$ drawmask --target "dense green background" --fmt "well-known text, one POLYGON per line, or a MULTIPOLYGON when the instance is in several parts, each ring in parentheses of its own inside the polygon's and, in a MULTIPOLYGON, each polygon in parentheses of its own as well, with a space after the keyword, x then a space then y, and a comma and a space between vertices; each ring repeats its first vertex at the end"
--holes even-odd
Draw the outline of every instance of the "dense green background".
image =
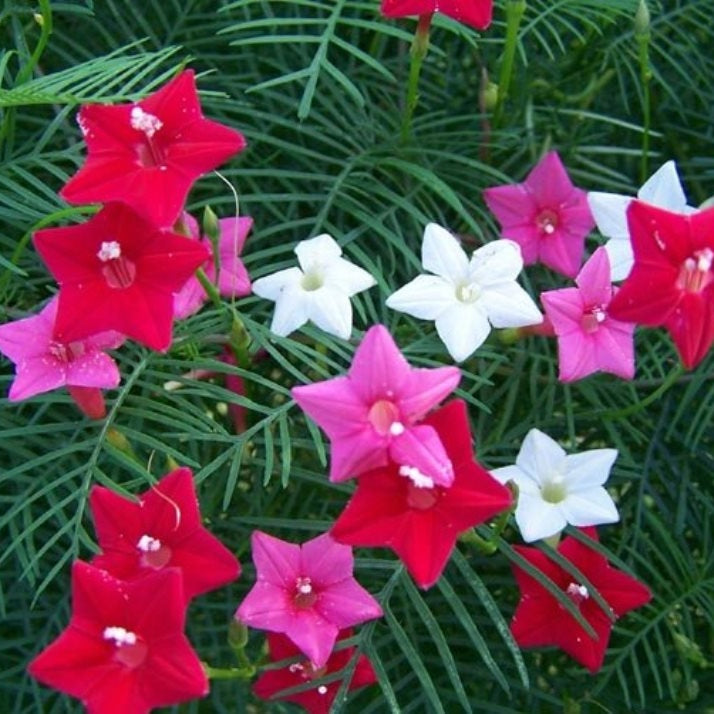
MULTIPOLYGON (((136 493, 167 470, 167 457, 195 469, 204 514, 215 533, 237 552, 246 568, 240 581, 191 605, 189 634, 201 657, 217 667, 231 665, 225 626, 253 579, 247 537, 257 526, 283 538, 306 539, 326 530, 353 487, 327 483, 323 438, 289 399, 291 385, 337 375, 345 369, 362 331, 374 322, 386 323, 413 364, 430 365, 449 362, 432 326, 385 309, 383 298, 418 272, 421 234, 428 220, 451 227, 472 247, 499 235, 480 193, 486 186, 522 179, 544 150, 557 147, 577 186, 633 194, 642 179, 669 157, 677 160, 692 205, 714 194, 714 0, 653 1, 650 41, 651 154, 643 160, 643 125, 647 103, 634 29, 635 0, 530 0, 521 26, 513 85, 498 126, 480 111, 483 72, 497 81, 505 34, 505 1, 496 3, 494 24, 482 34, 437 16, 410 143, 400 143, 399 130, 413 21, 388 22, 377 14, 378 0, 179 0, 51 2, 53 30, 41 56, 32 56, 42 33, 32 14, 42 10, 49 30, 48 4, 6 0, 1 11, 0 284, 3 321, 30 314, 56 289, 28 240, 37 226, 82 219, 55 194, 85 156, 74 116, 79 102, 134 100, 166 80, 183 63, 198 70, 205 114, 244 131, 250 147, 222 170, 240 194, 240 211, 256 219, 244 256, 253 278, 292 264, 295 242, 324 231, 334 234, 350 258, 374 273, 380 285, 356 299, 356 338, 348 344, 309 327, 288 339, 272 339, 267 329, 273 305, 251 297, 236 301, 258 356, 249 370, 234 370, 247 381, 246 398, 225 390, 221 379, 197 381, 185 375, 190 369, 230 370, 216 359, 231 325, 231 309, 209 307, 176 328, 176 344, 166 356, 128 345, 118 353, 123 385, 108 395, 109 415, 101 424, 82 419, 61 390, 18 405, 3 400, 0 426, 0 708, 3 713, 80 711, 77 703, 37 685, 23 673, 28 660, 60 632, 67 620, 70 562, 96 551, 85 499, 93 482, 136 493), (236 437, 223 405, 231 401, 248 407, 249 430, 236 437), (135 458, 118 448, 117 429, 131 443, 135 458), (182 388, 168 393, 161 385, 178 378, 182 388)), ((603 546, 653 589, 654 601, 616 625, 604 668, 594 677, 556 650, 518 653, 506 630, 518 595, 508 566, 519 534, 509 527, 499 553, 487 559, 462 546, 437 587, 420 593, 388 552, 358 550, 357 577, 382 601, 387 617, 360 629, 359 642, 378 670, 381 683, 349 701, 348 712, 637 712, 714 711, 713 354, 659 397, 645 403, 678 364, 668 336, 652 329, 637 332, 637 378, 632 384, 601 374, 567 387, 558 383, 555 344, 538 337, 505 346, 495 336, 465 363, 459 395, 470 402, 478 457, 489 468, 513 462, 524 433, 536 425, 573 450, 612 446, 620 451, 610 482, 623 522, 600 529, 603 546)), ((182 707, 185 712, 286 711, 290 708, 253 701, 247 683, 216 682, 208 699, 182 707)), ((201 180, 189 203, 197 212, 208 202, 222 216, 235 212, 231 191, 215 176, 201 180)), ((565 282, 537 267, 524 278, 533 294, 565 282)), ((5 360, 0 379, 3 395, 13 377, 5 360)), ((263 638, 256 632, 248 651, 257 656, 263 638)))

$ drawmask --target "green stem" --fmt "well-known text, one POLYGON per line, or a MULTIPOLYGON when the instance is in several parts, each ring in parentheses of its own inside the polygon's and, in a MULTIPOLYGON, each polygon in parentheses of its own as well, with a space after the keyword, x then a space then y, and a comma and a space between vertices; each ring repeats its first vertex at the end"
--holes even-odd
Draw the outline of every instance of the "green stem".
POLYGON ((627 417, 642 410, 662 396, 667 391, 683 376, 685 369, 680 363, 672 371, 657 389, 645 398, 621 410, 615 410, 607 412, 601 415, 603 418, 614 419, 619 419, 627 417))
POLYGON ((256 668, 251 663, 249 667, 231 668, 215 668, 208 665, 204 662, 203 665, 204 670, 208 679, 220 680, 241 679, 250 679, 256 674, 256 668))
POLYGON ((520 24, 526 8, 526 0, 508 0, 506 6, 506 16, 507 24, 504 54, 500 69, 497 101, 493 119, 493 126, 498 127, 502 120, 505 101, 508 95, 512 78, 520 24))
POLYGON ((640 183, 644 183, 647 179, 649 175, 649 153, 651 122, 651 103, 650 84, 652 77, 652 73, 650 68, 649 51, 650 34, 649 31, 636 35, 638 44, 638 53, 642 86, 643 131, 642 138, 642 149, 640 169, 640 183))
POLYGON ((211 300, 216 307, 221 308, 222 306, 222 302, 220 294, 218 290, 208 277, 203 268, 199 268, 196 272, 196 277, 211 300))
POLYGON ((489 555, 495 553, 499 545, 490 539, 484 539, 476 533, 474 529, 470 529, 459 536, 459 541, 466 543, 473 546, 484 554, 489 555))
POLYGON ((412 120, 418 100, 418 85, 423 61, 428 51, 429 41, 429 34, 433 13, 420 15, 410 52, 410 67, 405 108, 401 130, 401 138, 403 143, 407 143, 410 137, 412 120))

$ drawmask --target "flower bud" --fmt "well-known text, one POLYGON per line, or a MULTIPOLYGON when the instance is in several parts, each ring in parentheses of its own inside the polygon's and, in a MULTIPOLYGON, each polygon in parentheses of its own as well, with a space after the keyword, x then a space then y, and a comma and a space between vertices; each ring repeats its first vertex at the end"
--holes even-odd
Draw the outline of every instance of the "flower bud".
POLYGON ((634 31, 636 36, 643 36, 649 34, 650 24, 650 13, 646 0, 640 0, 635 16, 634 23, 634 31))

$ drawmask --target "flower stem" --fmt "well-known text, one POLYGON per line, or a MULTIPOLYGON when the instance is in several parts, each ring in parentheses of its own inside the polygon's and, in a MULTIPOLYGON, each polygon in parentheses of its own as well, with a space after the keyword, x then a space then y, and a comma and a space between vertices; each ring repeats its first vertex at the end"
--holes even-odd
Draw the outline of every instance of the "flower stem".
POLYGON ((220 680, 239 679, 250 679, 256 674, 256 668, 252 664, 248 667, 215 668, 210 666, 204 662, 203 667, 208 679, 220 680))
POLYGON ((473 528, 462 533, 459 537, 459 541, 466 543, 473 546, 482 553, 488 555, 495 553, 498 547, 497 543, 490 539, 485 539, 478 535, 473 528))
POLYGON ((199 268, 196 273, 196 277, 211 300, 216 307, 221 308, 222 306, 222 302, 220 294, 218 290, 208 277, 203 268, 199 268))
POLYGON ((430 27, 434 13, 428 13, 420 16, 410 51, 410 66, 406 102, 401 130, 402 143, 407 143, 410 138, 412 119, 418 100, 418 85, 423 61, 428 51, 430 27))
POLYGON ((508 95, 512 77, 519 30, 521 21, 526 8, 526 0, 508 0, 506 4, 506 17, 507 23, 504 53, 500 69, 497 100, 493 120, 493 126, 498 127, 502 120, 505 101, 508 95))
POLYGON ((611 419, 619 419, 627 417, 644 409, 650 404, 658 399, 667 391, 684 375, 685 369, 680 363, 672 371, 657 389, 643 399, 621 410, 616 410, 605 412, 601 417, 611 419))
POLYGON ((650 32, 649 27, 649 14, 647 7, 646 0, 641 0, 635 23, 635 35, 638 46, 638 55, 642 88, 643 131, 642 138, 642 147, 640 169, 640 183, 644 183, 649 175, 649 152, 651 121, 651 103, 650 84, 652 77, 649 55, 650 32))

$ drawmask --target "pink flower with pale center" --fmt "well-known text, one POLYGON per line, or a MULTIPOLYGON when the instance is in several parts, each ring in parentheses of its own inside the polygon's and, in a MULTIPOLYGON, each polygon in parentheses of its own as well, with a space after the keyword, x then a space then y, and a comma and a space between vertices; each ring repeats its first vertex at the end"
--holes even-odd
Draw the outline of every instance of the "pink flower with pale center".
POLYGON ((581 264, 585 238, 595 225, 588 203, 586 192, 573 185, 556 151, 551 151, 544 156, 522 183, 489 188, 484 191, 484 199, 502 226, 502 237, 513 240, 520 245, 525 265, 539 262, 571 278, 575 277, 581 264))
MULTIPOLYGON (((253 224, 253 219, 248 216, 224 218, 218 220, 219 236, 218 248, 219 260, 218 280, 216 282, 216 270, 211 241, 207 236, 201 237, 198 222, 186 212, 184 219, 191 237, 198 240, 208 250, 209 256, 202 266, 208 279, 216 285, 220 294, 227 297, 236 297, 251 294, 251 281, 243 262, 239 257, 253 224)), ((182 288, 174 296, 174 318, 183 319, 197 312, 207 300, 208 296, 196 276, 191 276, 182 288)))
POLYGON ((355 352, 352 364, 347 375, 309 385, 294 387, 291 394, 301 408, 324 429, 331 441, 330 481, 340 482, 377 467, 386 466, 390 460, 411 465, 430 476, 437 485, 450 486, 454 478, 453 467, 435 429, 419 422, 430 410, 455 389, 460 379, 460 371, 457 367, 412 368, 398 349, 387 329, 381 324, 369 329, 355 352))
POLYGON ((546 313, 555 331, 558 341, 559 365, 559 380, 568 382, 580 379, 597 371, 609 372, 626 379, 632 379, 635 371, 634 344, 634 334, 635 324, 614 319, 609 313, 609 305, 616 291, 610 280, 611 271, 608 254, 605 248, 601 246, 584 265, 575 280, 577 287, 544 292, 541 297, 546 313))
POLYGON ((119 201, 127 204, 157 227, 171 227, 182 211, 189 190, 194 181, 245 147, 245 139, 238 131, 203 117, 196 88, 193 70, 186 70, 151 95, 135 103, 109 106, 96 104, 83 106, 78 114, 78 122, 88 149, 86 162, 61 190, 59 195, 72 204, 119 201))
POLYGON ((61 387, 115 388, 119 383, 120 374, 115 361, 104 350, 117 348, 124 342, 124 336, 115 331, 104 331, 75 341, 61 341, 53 337, 58 300, 55 296, 37 315, 0 325, 0 351, 16 365, 16 375, 8 394, 10 401, 19 401, 61 387))
POLYGON ((257 582, 240 605, 235 615, 236 619, 252 627, 285 634, 311 661, 315 668, 321 668, 327 663, 340 630, 382 616, 382 611, 377 601, 357 583, 353 576, 354 561, 351 548, 334 541, 329 534, 323 534, 300 545, 290 543, 255 530, 252 536, 252 554, 257 573, 257 582))

